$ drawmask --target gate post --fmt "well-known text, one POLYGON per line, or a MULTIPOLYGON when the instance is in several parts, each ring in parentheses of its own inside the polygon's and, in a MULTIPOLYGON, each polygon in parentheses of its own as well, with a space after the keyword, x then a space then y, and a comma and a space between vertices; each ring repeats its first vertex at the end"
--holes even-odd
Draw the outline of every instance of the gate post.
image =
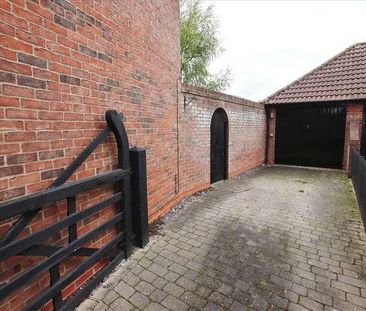
POLYGON ((134 245, 138 247, 143 248, 149 241, 148 216, 147 191, 146 162, 146 150, 138 147, 134 147, 129 150, 130 155, 131 181, 131 197, 132 219, 132 229, 134 236, 134 245))
MULTIPOLYGON (((122 117, 117 111, 113 110, 108 110, 105 115, 108 126, 113 133, 115 137, 116 142, 118 151, 118 168, 126 170, 129 170, 130 161, 129 158, 129 145, 127 133, 124 125, 122 121, 122 117)), ((127 259, 132 253, 133 248, 132 241, 133 237, 131 221, 131 193, 130 189, 131 185, 130 178, 125 178, 119 182, 119 189, 122 194, 122 199, 120 203, 120 207, 124 214, 122 225, 123 227, 125 237, 124 238, 124 244, 125 258, 127 259)))

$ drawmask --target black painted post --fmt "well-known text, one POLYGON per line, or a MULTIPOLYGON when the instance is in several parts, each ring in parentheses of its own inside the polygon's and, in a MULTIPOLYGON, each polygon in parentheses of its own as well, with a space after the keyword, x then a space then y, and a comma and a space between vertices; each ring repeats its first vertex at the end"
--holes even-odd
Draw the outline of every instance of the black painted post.
POLYGON ((146 150, 138 147, 134 147, 130 149, 130 167, 132 172, 131 177, 131 197, 132 219, 132 229, 134 236, 134 245, 138 247, 143 248, 149 241, 148 216, 147 191, 146 161, 146 150))
MULTIPOLYGON (((129 150, 129 146, 127 134, 126 130, 122 121, 123 116, 114 110, 108 110, 106 113, 106 120, 108 125, 110 129, 114 134, 117 146, 118 152, 118 168, 126 170, 130 170, 129 150)), ((133 236, 131 220, 131 201, 130 197, 131 193, 130 188, 130 178, 124 178, 120 183, 119 187, 122 194, 122 199, 120 203, 121 209, 124 213, 123 222, 122 224, 125 237, 124 240, 124 244, 125 258, 127 259, 132 253, 133 247, 132 242, 133 236)))

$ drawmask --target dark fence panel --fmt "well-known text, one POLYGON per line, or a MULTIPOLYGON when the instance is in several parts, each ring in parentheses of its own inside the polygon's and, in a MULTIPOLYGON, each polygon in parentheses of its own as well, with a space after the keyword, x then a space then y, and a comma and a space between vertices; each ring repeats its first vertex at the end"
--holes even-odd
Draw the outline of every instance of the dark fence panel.
POLYGON ((352 181, 355 191, 363 222, 366 228, 366 161, 357 150, 353 148, 351 151, 351 177, 352 181))

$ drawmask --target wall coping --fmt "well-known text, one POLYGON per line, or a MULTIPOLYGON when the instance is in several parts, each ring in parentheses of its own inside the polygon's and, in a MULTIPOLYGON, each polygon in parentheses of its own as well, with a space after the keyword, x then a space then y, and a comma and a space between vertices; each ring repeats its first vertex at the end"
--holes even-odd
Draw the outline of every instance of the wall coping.
POLYGON ((184 93, 198 96, 206 98, 210 98, 215 100, 219 100, 231 103, 255 108, 264 109, 265 106, 264 103, 252 101, 250 100, 235 96, 224 93, 219 92, 210 90, 202 87, 198 87, 191 85, 183 83, 181 83, 181 92, 184 93))

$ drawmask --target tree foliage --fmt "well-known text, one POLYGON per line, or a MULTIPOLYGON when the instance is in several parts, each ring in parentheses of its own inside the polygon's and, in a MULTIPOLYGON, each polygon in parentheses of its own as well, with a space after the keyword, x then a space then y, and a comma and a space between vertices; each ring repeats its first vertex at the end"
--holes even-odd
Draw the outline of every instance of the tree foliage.
POLYGON ((214 14, 212 6, 208 6, 206 9, 202 8, 201 0, 181 0, 181 30, 180 34, 181 56, 181 77, 183 82, 197 86, 204 87, 212 90, 223 91, 229 86, 231 78, 231 73, 229 69, 221 71, 217 74, 211 74, 208 68, 213 59, 223 52, 218 36, 218 20, 214 14))

